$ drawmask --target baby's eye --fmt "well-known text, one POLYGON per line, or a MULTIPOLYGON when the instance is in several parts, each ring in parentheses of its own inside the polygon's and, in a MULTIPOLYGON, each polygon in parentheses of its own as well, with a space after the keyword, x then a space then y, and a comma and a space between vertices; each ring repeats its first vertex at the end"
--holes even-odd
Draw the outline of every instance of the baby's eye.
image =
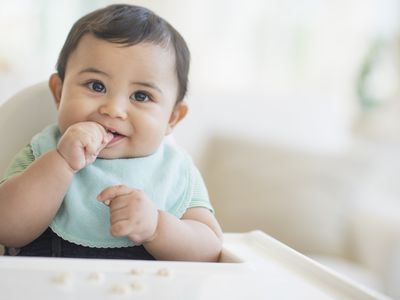
POLYGON ((133 93, 131 97, 131 101, 132 100, 140 102, 145 102, 151 99, 149 97, 146 93, 139 91, 134 93, 133 93))
POLYGON ((89 82, 87 85, 89 88, 90 89, 96 92, 100 93, 104 93, 106 92, 106 88, 105 87, 101 82, 97 81, 91 81, 93 82, 89 82))

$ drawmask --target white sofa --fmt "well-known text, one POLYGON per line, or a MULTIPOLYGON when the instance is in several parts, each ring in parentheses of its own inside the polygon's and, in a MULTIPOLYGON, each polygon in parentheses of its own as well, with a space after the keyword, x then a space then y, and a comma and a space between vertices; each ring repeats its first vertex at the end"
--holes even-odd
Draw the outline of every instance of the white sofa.
POLYGON ((320 156, 287 148, 254 142, 245 138, 216 136, 209 141, 201 166, 218 218, 226 232, 241 232, 254 229, 260 229, 297 250, 342 273, 363 284, 381 291, 395 298, 400 298, 400 191, 396 200, 392 201, 377 187, 371 189, 370 175, 378 170, 376 164, 368 153, 357 147, 347 154, 340 156, 320 156), (372 197, 373 189, 378 198, 372 197))

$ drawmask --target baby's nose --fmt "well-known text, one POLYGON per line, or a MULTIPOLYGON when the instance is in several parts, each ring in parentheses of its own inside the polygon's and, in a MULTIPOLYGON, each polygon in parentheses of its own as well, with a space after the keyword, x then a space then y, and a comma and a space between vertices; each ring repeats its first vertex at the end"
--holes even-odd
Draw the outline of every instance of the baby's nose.
POLYGON ((127 118, 126 105, 123 103, 124 101, 116 99, 109 99, 106 103, 100 106, 99 111, 102 114, 107 115, 112 118, 118 118, 123 119, 123 120, 127 118))

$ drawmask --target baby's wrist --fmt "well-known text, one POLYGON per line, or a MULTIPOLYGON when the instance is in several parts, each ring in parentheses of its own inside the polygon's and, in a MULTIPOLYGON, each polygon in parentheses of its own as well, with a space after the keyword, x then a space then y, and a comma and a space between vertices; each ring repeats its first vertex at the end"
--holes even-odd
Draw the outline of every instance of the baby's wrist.
POLYGON ((61 159, 68 170, 73 174, 77 172, 78 171, 80 170, 75 170, 69 163, 62 153, 57 147, 55 150, 55 151, 57 154, 61 159))
POLYGON ((155 229, 152 235, 144 241, 142 243, 143 245, 146 244, 153 242, 158 236, 159 234, 159 226, 161 222, 160 223, 161 213, 157 208, 157 222, 155 228, 155 229))

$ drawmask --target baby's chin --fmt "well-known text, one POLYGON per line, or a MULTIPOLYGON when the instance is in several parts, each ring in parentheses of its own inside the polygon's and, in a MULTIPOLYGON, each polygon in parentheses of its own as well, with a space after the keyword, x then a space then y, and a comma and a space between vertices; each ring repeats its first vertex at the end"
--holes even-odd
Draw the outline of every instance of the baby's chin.
POLYGON ((100 154, 96 157, 99 159, 106 159, 110 160, 115 159, 123 159, 134 158, 137 156, 120 155, 104 154, 103 155, 100 151, 100 154))
POLYGON ((110 160, 115 159, 122 159, 137 158, 149 156, 155 153, 157 151, 151 151, 143 153, 122 154, 111 153, 108 151, 102 150, 97 157, 99 159, 106 159, 110 160))

